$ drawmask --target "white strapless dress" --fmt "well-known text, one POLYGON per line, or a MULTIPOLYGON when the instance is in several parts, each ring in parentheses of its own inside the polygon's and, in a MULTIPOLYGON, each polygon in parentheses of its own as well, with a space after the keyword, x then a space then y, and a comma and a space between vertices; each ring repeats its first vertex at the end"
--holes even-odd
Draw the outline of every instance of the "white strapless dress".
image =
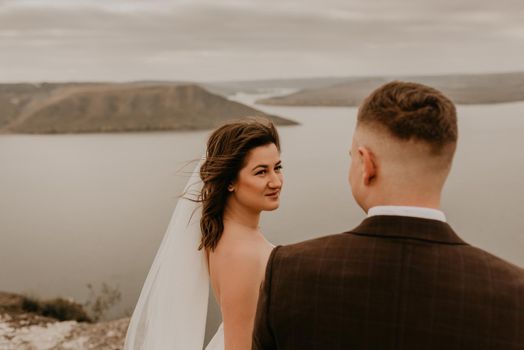
POLYGON ((221 323, 215 334, 209 343, 206 347, 205 350, 224 350, 225 348, 225 343, 224 334, 223 323, 221 323))

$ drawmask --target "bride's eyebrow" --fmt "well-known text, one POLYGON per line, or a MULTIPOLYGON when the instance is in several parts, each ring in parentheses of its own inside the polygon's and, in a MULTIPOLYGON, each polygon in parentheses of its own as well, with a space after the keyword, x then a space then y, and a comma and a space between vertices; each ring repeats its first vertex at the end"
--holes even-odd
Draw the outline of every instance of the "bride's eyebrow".
POLYGON ((255 169, 260 168, 267 169, 268 167, 268 165, 263 165, 261 164, 256 166, 251 170, 257 170, 255 169))
MULTIPOLYGON (((252 171, 258 168, 261 168, 266 169, 270 166, 264 164, 260 164, 256 166, 252 169, 252 171)), ((277 166, 279 165, 283 162, 280 160, 274 165, 277 166)))

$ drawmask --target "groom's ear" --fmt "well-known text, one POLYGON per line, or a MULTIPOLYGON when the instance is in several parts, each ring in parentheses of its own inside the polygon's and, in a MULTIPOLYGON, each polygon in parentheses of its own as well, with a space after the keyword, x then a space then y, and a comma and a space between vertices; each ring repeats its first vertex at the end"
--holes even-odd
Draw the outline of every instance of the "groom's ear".
POLYGON ((359 157, 362 163, 362 178, 365 185, 368 186, 375 180, 377 173, 377 166, 375 157, 372 151, 365 147, 362 146, 358 148, 359 157))

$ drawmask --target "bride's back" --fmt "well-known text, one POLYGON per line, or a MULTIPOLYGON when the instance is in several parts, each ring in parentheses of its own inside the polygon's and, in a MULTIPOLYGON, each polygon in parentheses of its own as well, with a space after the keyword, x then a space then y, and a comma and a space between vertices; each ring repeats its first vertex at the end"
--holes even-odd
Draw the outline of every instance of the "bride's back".
POLYGON ((208 253, 209 272, 212 287, 217 303, 221 306, 221 288, 223 284, 230 283, 235 285, 246 282, 238 281, 247 274, 258 289, 263 280, 268 259, 271 252, 274 246, 267 241, 260 232, 247 232, 238 228, 232 228, 228 230, 225 228, 222 238, 214 251, 208 253))

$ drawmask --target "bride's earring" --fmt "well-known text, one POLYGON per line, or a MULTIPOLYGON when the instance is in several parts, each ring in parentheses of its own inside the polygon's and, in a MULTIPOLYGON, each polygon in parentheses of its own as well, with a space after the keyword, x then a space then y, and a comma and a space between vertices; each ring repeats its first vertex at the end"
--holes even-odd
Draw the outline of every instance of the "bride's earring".
POLYGON ((231 183, 228 187, 228 191, 231 192, 235 191, 234 190, 234 187, 231 183))

